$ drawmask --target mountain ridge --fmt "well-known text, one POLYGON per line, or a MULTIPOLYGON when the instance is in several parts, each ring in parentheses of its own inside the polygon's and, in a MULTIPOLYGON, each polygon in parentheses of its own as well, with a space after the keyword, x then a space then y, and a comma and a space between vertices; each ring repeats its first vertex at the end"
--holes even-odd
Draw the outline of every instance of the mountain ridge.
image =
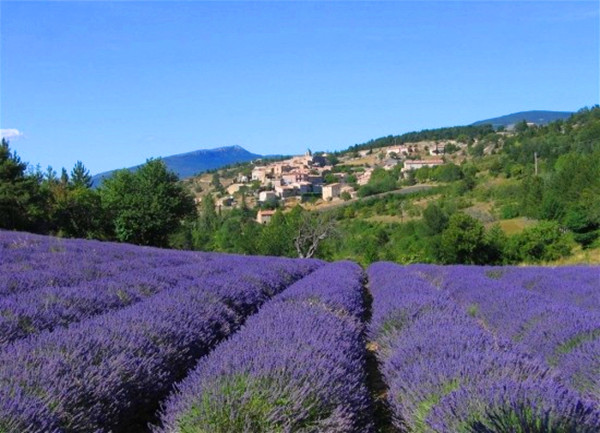
POLYGON ((478 121, 471 124, 471 126, 475 126, 487 124, 491 124, 496 128, 500 126, 508 127, 517 123, 523 120, 534 123, 538 125, 545 125, 553 121, 566 119, 575 113, 573 112, 541 110, 532 110, 528 111, 523 111, 501 116, 478 121))
MULTIPOLYGON (((232 145, 209 149, 202 149, 161 157, 168 169, 176 173, 180 179, 191 177, 201 172, 213 169, 218 169, 231 164, 250 161, 264 157, 263 155, 252 153, 238 145, 232 145)), ((92 178, 93 186, 98 186, 106 179, 112 176, 117 169, 96 174, 92 178)), ((144 164, 140 164, 135 166, 124 168, 125 170, 135 171, 144 164)))

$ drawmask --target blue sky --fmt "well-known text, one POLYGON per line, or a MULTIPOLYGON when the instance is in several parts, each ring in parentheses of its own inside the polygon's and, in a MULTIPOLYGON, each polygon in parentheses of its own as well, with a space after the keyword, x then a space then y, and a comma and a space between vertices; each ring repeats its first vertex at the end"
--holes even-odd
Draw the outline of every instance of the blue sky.
POLYGON ((25 162, 69 169, 80 159, 93 173, 138 164, 147 158, 236 144, 256 153, 302 153, 306 150, 336 150, 382 136, 427 128, 458 125, 513 112, 536 109, 570 111, 599 103, 600 33, 599 1, 515 1, 267 2, 43 1, 0 1, 0 128, 25 162))

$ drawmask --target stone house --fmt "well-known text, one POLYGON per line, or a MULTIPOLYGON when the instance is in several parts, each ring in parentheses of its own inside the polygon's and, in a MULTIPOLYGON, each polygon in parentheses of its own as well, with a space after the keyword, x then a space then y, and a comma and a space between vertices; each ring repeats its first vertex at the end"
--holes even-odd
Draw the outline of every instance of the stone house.
POLYGON ((323 185, 322 188, 322 198, 325 200, 330 200, 334 198, 336 198, 340 196, 342 184, 338 183, 331 183, 333 184, 323 185))

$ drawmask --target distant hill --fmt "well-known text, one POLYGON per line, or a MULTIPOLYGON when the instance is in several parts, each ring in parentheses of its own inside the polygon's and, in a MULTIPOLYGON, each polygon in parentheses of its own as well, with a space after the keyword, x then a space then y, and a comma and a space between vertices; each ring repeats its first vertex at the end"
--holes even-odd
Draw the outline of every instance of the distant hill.
POLYGON ((390 135, 371 140, 367 142, 351 146, 344 152, 349 152, 372 149, 406 143, 412 143, 422 141, 447 140, 454 140, 461 136, 472 139, 477 139, 485 136, 496 129, 500 126, 505 126, 508 130, 513 125, 523 120, 540 125, 545 125, 551 122, 561 119, 567 119, 576 113, 570 112, 542 111, 525 111, 475 122, 470 125, 447 127, 408 132, 397 135, 390 135))
MULTIPOLYGON (((206 149, 189 152, 170 156, 162 157, 167 167, 178 175, 180 179, 190 177, 207 170, 221 168, 228 165, 242 162, 246 162, 263 157, 262 155, 252 153, 237 145, 210 149, 206 149)), ((113 174, 114 170, 95 175, 92 179, 94 186, 98 186, 103 180, 109 177, 113 174)), ((126 168, 134 172, 140 165, 126 168)))
POLYGON ((534 123, 538 125, 545 125, 551 122, 562 119, 566 119, 573 115, 573 112, 543 111, 524 111, 494 118, 478 121, 472 124, 473 126, 488 124, 492 124, 496 128, 500 126, 508 127, 517 123, 523 120, 534 123))

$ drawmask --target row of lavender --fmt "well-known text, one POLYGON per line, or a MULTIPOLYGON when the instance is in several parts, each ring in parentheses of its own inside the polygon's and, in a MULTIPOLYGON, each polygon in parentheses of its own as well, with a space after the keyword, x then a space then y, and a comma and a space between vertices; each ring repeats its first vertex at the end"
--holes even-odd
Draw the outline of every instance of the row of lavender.
POLYGON ((61 327, 137 303, 166 289, 200 278, 217 277, 247 263, 249 259, 231 256, 224 260, 220 256, 212 254, 193 254, 149 248, 136 248, 131 246, 80 240, 68 241, 54 238, 18 233, 2 232, 0 243, 4 247, 0 269, 1 280, 5 290, 11 283, 12 293, 0 297, 0 348, 11 342, 45 330, 50 330, 61 327), (88 265, 94 267, 94 272, 85 273, 88 265), (45 268, 47 272, 38 272, 40 266, 45 268), (46 278, 49 274, 54 275, 51 279, 46 278), (39 258, 49 254, 44 260, 39 258), (85 274, 87 278, 80 278, 85 274))
MULTIPOLYGON (((477 275, 486 275, 487 268, 473 268, 420 266, 402 267, 387 263, 377 263, 370 268, 368 274, 373 297, 373 318, 370 328, 371 337, 377 345, 377 355, 383 375, 389 387, 388 401, 392 411, 394 424, 400 431, 423 432, 600 432, 600 413, 597 402, 589 400, 564 379, 564 370, 552 367, 541 357, 530 354, 500 332, 490 332, 489 324, 499 317, 480 313, 491 303, 502 302, 511 285, 486 289, 488 282, 498 281, 499 275, 493 273, 484 280, 477 279, 477 275), (473 305, 475 297, 479 302, 473 305)), ((495 313, 504 308, 504 326, 511 326, 511 312, 520 311, 519 297, 512 297, 509 302, 496 305, 495 313)), ((499 331, 502 325, 499 320, 491 330, 499 331)), ((540 323, 531 322, 528 327, 532 330, 540 323)), ((566 337, 574 345, 579 342, 566 337)))
POLYGON ((579 307, 587 310, 600 311, 600 294, 598 289, 600 285, 600 271, 598 267, 582 266, 557 267, 556 268, 538 267, 485 267, 478 269, 489 278, 499 280, 516 288, 522 288, 535 293, 542 294, 556 302, 579 307))
POLYGON ((212 255, 164 250, 153 248, 86 240, 68 240, 51 237, 18 232, 0 231, 0 298, 7 295, 20 294, 28 291, 51 287, 68 287, 83 284, 100 278, 117 277, 128 272, 143 272, 156 267, 171 267, 187 265, 207 266, 212 260, 212 255))
MULTIPOLYGON (((256 311, 260 305, 289 285, 322 265, 316 261, 179 253, 145 249, 156 261, 145 262, 160 264, 163 257, 169 265, 155 270, 156 281, 150 273, 138 277, 146 283, 161 282, 134 303, 125 307, 111 304, 111 308, 91 311, 81 306, 94 304, 87 295, 95 291, 100 304, 112 289, 103 287, 111 279, 95 280, 95 286, 73 284, 62 287, 40 287, 35 291, 31 286, 1 300, 19 296, 36 301, 29 317, 44 318, 49 325, 35 330, 36 334, 7 343, 0 347, 0 432, 48 432, 135 431, 152 419, 159 404, 175 382, 181 379, 200 357, 206 354, 221 340, 239 328, 246 317, 256 311), (64 311, 53 307, 47 310, 59 312, 46 314, 43 301, 49 294, 63 299, 76 314, 70 323, 64 311), (34 297, 38 292, 44 294, 41 299, 34 297)), ((17 267, 36 254, 6 254, 20 248, 36 253, 36 246, 45 250, 48 242, 35 236, 0 232, 2 243, 2 265, 17 267), (6 239, 18 236, 18 242, 6 239)), ((85 241, 63 241, 63 249, 51 252, 62 256, 56 263, 75 263, 82 247, 85 241)), ((98 243, 97 247, 102 255, 128 260, 130 246, 98 243)), ((136 286, 138 280, 126 271, 124 280, 114 285, 136 286)))
MULTIPOLYGON (((349 262, 322 266, 321 262, 177 252, 87 241, 71 241, 0 231, 0 274, 6 279, 0 279, 0 432, 141 432, 175 382, 185 377, 163 407, 157 433, 192 431, 229 432, 263 431, 372 432, 371 402, 365 386, 365 359, 362 320, 365 315, 361 269, 349 262), (231 339, 217 346, 265 302, 269 301, 231 339), (270 301, 293 281, 309 274, 270 301)), ((541 269, 416 266, 405 267, 379 262, 368 270, 374 299, 373 318, 369 331, 378 348, 377 355, 389 390, 388 399, 398 431, 425 432, 600 432, 600 338, 598 268, 541 269)))
POLYGON ((148 269, 125 272, 114 276, 108 276, 70 286, 51 286, 0 297, 0 348, 14 341, 43 331, 65 326, 140 302, 168 288, 172 288, 187 280, 192 281, 199 278, 215 277, 231 269, 231 264, 227 262, 217 262, 209 266, 188 265, 172 266, 157 264, 156 268, 149 264, 148 269))
POLYGON ((555 371, 564 383, 600 404, 600 269, 594 268, 543 270, 536 268, 529 270, 486 268, 450 267, 447 272, 443 287, 459 303, 497 335, 511 341, 518 350, 537 358, 555 371))
POLYGON ((249 432, 293 432, 366 433, 372 431, 370 398, 366 387, 365 352, 362 319, 365 313, 363 298, 362 271, 358 265, 348 262, 339 262, 325 266, 296 283, 271 301, 249 320, 239 332, 202 360, 193 371, 178 387, 178 392, 171 396, 163 410, 162 427, 153 429, 162 433, 185 432, 235 433, 249 432))
POLYGON ((600 269, 596 267, 534 268, 510 267, 471 267, 459 266, 445 267, 421 265, 411 267, 410 272, 424 277, 449 293, 455 301, 497 335, 510 341, 521 352, 536 357, 559 375, 564 383, 600 405, 600 269))

